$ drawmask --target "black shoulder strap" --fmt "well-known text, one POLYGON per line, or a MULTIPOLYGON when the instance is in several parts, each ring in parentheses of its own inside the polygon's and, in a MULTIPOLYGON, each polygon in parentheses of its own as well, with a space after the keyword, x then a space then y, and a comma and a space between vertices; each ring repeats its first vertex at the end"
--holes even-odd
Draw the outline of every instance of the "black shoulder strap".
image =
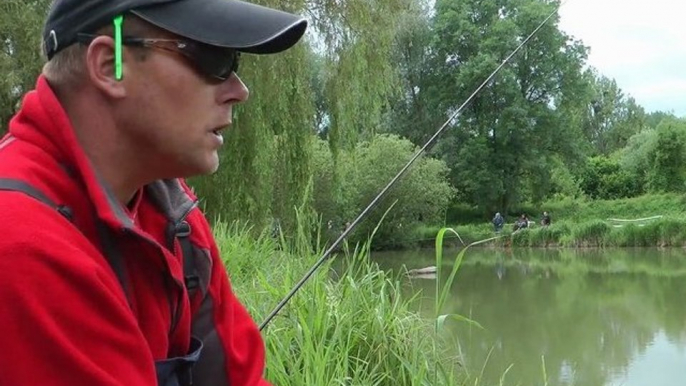
POLYGON ((184 279, 186 288, 188 292, 189 299, 193 299, 200 285, 200 281, 196 266, 191 243, 190 240, 191 228, 189 223, 185 221, 182 221, 174 226, 174 237, 179 241, 182 251, 184 267, 184 279))
POLYGON ((5 178, 0 178, 0 190, 5 191, 16 191, 24 193, 37 200, 44 203, 49 206, 54 208, 58 207, 53 201, 40 191, 27 183, 23 181, 15 179, 5 178))

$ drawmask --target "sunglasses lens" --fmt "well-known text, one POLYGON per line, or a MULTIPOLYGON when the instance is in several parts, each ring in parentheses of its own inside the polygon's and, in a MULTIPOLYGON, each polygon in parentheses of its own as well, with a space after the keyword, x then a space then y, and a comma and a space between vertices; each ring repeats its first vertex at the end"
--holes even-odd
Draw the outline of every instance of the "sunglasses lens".
POLYGON ((238 52, 232 49, 222 48, 203 45, 197 47, 191 55, 202 72, 210 76, 221 80, 225 80, 229 78, 233 72, 236 72, 238 68, 238 60, 239 56, 238 52))

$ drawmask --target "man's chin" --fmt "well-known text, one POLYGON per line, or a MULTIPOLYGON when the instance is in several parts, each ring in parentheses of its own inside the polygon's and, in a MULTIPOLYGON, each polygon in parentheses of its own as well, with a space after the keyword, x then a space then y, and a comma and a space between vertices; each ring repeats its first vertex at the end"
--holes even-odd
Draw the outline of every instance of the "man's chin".
POLYGON ((218 160, 214 162, 208 162, 201 164, 196 164, 190 168, 186 168, 186 170, 175 177, 180 177, 185 179, 194 177, 207 176, 211 175, 217 172, 219 168, 219 164, 218 160))
POLYGON ((200 174, 205 175, 211 175, 217 172, 219 168, 219 161, 220 160, 216 159, 212 161, 214 162, 207 163, 200 174))

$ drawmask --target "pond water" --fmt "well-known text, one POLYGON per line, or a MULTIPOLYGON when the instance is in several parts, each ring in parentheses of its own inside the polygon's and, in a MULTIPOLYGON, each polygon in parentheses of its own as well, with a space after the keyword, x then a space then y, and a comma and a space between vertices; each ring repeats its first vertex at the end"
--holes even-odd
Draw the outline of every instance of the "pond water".
MULTIPOLYGON (((686 251, 679 249, 662 250, 652 249, 566 250, 518 249, 509 251, 475 248, 468 250, 442 313, 456 313, 471 319, 484 328, 465 322, 449 321, 445 327, 451 349, 450 356, 482 385, 508 385, 537 386, 686 386, 686 251)), ((434 251, 380 252, 372 255, 382 268, 396 270, 418 268, 435 265, 434 251)), ((417 308, 429 318, 434 314, 435 277, 406 279, 405 287, 408 294, 420 293, 417 308)), ((457 252, 449 250, 444 258, 452 262, 457 252)), ((444 265, 442 283, 447 277, 452 266, 444 265)))

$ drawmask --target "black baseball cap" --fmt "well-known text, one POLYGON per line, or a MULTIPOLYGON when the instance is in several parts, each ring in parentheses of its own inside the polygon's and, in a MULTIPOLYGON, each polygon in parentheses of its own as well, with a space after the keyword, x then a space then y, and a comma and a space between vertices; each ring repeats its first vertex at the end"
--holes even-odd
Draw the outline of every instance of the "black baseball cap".
POLYGON ((53 0, 43 33, 44 51, 48 59, 62 49, 76 42, 78 33, 91 33, 111 22, 114 17, 129 12, 156 26, 186 38, 214 46, 232 48, 239 51, 260 54, 276 53, 286 50, 298 42, 306 30, 307 22, 303 17, 258 5, 237 0, 53 0))

